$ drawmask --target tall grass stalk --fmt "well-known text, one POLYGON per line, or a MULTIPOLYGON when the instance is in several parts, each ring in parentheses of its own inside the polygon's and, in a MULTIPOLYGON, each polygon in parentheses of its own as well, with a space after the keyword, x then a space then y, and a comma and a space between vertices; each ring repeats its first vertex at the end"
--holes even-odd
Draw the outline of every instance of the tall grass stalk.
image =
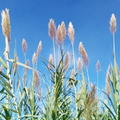
POLYGON ((54 64, 56 69, 56 58, 55 45, 55 39, 53 38, 52 42, 53 40, 53 52, 54 58, 53 56, 54 59, 54 64))
POLYGON ((71 42, 72 46, 72 48, 73 60, 74 71, 76 71, 75 67, 76 67, 75 63, 75 59, 74 46, 74 42, 71 42))

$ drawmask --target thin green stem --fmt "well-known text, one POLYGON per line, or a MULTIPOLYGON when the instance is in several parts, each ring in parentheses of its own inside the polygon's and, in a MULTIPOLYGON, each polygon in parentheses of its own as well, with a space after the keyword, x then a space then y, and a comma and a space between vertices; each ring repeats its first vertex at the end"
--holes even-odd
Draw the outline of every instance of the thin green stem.
POLYGON ((72 48, 73 60, 74 70, 75 72, 75 60, 74 47, 74 42, 70 43, 72 44, 72 48))
POLYGON ((86 67, 87 74, 88 84, 88 90, 90 90, 90 85, 91 87, 90 81, 88 69, 88 67, 86 67))
POLYGON ((114 64, 115 62, 116 57, 115 52, 115 34, 112 35, 113 39, 113 52, 114 64))
POLYGON ((56 67, 56 60, 55 47, 55 39, 53 37, 53 49, 54 59, 55 69, 56 67))

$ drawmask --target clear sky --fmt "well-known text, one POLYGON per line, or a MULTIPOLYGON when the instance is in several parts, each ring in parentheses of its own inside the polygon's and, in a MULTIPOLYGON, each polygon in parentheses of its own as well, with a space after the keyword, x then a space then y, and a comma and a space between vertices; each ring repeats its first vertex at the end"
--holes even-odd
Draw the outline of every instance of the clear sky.
MULTIPOLYGON (((95 82, 96 78, 96 74, 95 65, 98 59, 99 61, 100 59, 102 69, 100 73, 99 82, 99 87, 103 87, 103 85, 105 82, 105 76, 107 68, 110 62, 112 62, 112 36, 109 29, 109 21, 112 13, 114 13, 117 19, 116 45, 117 56, 117 60, 119 63, 120 59, 120 41, 120 4, 120 0, 0 0, 0 12, 6 8, 10 9, 11 29, 11 40, 10 44, 12 48, 11 50, 12 52, 15 45, 15 39, 17 43, 17 50, 18 56, 21 56, 20 60, 23 62, 22 56, 22 52, 21 43, 23 38, 25 38, 27 42, 28 46, 27 58, 31 59, 33 54, 36 50, 38 44, 40 40, 43 42, 43 48, 41 54, 43 57, 48 58, 50 53, 52 52, 52 42, 48 35, 48 23, 50 18, 53 18, 55 20, 56 26, 60 24, 63 20, 64 21, 66 25, 66 27, 68 27, 68 23, 71 21, 75 29, 75 53, 77 58, 78 56, 78 45, 80 41, 84 43, 83 44, 88 54, 89 58, 89 66, 90 80, 94 82, 95 82)), ((0 54, 1 56, 4 51, 4 37, 2 33, 1 26, 0 29, 0 45, 1 51, 0 49, 0 54)), ((69 41, 68 36, 65 41, 65 46, 68 46, 70 43, 70 39, 69 41)), ((0 21, 1 23, 1 19, 0 17, 0 21)))

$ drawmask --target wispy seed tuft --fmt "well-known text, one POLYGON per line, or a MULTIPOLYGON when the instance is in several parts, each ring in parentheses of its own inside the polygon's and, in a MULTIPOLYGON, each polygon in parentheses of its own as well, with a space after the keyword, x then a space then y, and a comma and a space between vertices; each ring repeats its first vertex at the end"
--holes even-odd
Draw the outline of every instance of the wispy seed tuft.
POLYGON ((88 66, 88 56, 86 51, 81 41, 79 44, 79 49, 78 47, 79 52, 82 57, 83 61, 86 66, 88 66))
POLYGON ((9 13, 9 9, 5 9, 5 11, 3 10, 1 14, 2 18, 2 23, 1 21, 2 29, 3 33, 5 37, 7 37, 9 43, 10 41, 10 20, 9 13))
POLYGON ((37 71, 34 71, 34 80, 33 78, 34 83, 34 87, 38 87, 40 84, 40 79, 39 75, 37 71))
POLYGON ((82 61, 83 60, 79 57, 77 61, 77 67, 79 73, 81 71, 83 66, 82 61))
POLYGON ((62 41, 64 41, 66 37, 66 30, 65 23, 63 21, 61 24, 62 37, 62 41))
POLYGON ((113 14, 112 13, 110 20, 110 30, 113 35, 116 31, 116 28, 117 24, 115 15, 113 14))
POLYGON ((49 23, 48 24, 48 33, 51 39, 55 38, 56 34, 56 26, 53 19, 50 19, 49 23))
POLYGON ((49 56, 49 61, 48 68, 51 69, 52 69, 53 59, 53 57, 51 53, 49 56))
POLYGON ((32 63, 34 66, 37 60, 37 56, 36 53, 34 53, 32 59, 32 63))
POLYGON ((96 64, 96 71, 99 72, 101 68, 100 61, 98 60, 96 64))
POLYGON ((68 51, 66 54, 64 66, 64 69, 67 70, 69 66, 70 62, 70 53, 68 51))
POLYGON ((69 38, 71 41, 72 42, 74 42, 74 37, 75 31, 71 22, 69 22, 68 30, 68 34, 69 38))
POLYGON ((37 56, 39 56, 42 49, 42 41, 40 41, 38 45, 37 52, 36 51, 37 56))
POLYGON ((27 51, 27 43, 25 39, 23 39, 22 42, 22 49, 25 54, 27 51))
POLYGON ((110 95, 110 65, 109 65, 107 70, 106 77, 106 89, 105 87, 107 95, 110 95))
POLYGON ((62 44, 63 40, 62 41, 63 37, 62 32, 61 25, 58 25, 57 31, 56 34, 56 41, 58 46, 60 46, 62 44))

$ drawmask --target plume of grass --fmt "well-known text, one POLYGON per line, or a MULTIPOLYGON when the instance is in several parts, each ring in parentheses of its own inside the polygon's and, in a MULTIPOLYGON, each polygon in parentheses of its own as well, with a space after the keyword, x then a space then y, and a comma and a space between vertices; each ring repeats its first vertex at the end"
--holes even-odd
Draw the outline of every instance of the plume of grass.
POLYGON ((66 37, 66 29, 64 21, 61 23, 61 25, 62 37, 62 41, 64 41, 66 37))
POLYGON ((79 57, 77 61, 77 67, 78 73, 81 71, 83 66, 82 59, 79 57))
POLYGON ((84 65, 87 66, 88 66, 88 56, 86 51, 81 41, 79 44, 79 46, 78 50, 83 60, 84 65))
POLYGON ((75 61, 74 48, 74 37, 75 31, 71 22, 69 22, 68 30, 68 34, 70 41, 71 39, 72 48, 73 60, 74 67, 74 71, 76 71, 75 68, 75 61))
POLYGON ((88 70, 88 64, 89 62, 87 53, 81 41, 79 44, 78 50, 82 58, 84 64, 86 68, 88 81, 88 87, 90 90, 90 80, 88 70))
POLYGON ((96 68, 97 76, 97 82, 96 85, 98 89, 98 83, 99 73, 101 69, 100 61, 98 60, 96 64, 96 68))
POLYGON ((36 68, 37 70, 38 59, 40 55, 42 48, 42 41, 40 41, 37 48, 36 53, 37 57, 36 64, 36 68))
POLYGON ((69 67, 70 63, 70 53, 68 51, 66 54, 64 66, 64 70, 67 71, 69 67))
POLYGON ((38 45, 37 51, 36 52, 37 56, 39 56, 42 49, 42 41, 40 41, 38 45))
POLYGON ((48 68, 51 69, 52 69, 53 65, 52 67, 53 63, 53 58, 52 54, 50 54, 49 59, 48 68))
POLYGON ((22 42, 22 49, 24 54, 25 60, 26 63, 26 57, 27 47, 27 43, 25 39, 23 39, 22 42))
MULTIPOLYGON (((62 44, 65 37, 63 33, 64 31, 64 26, 58 25, 57 31, 56 34, 56 41, 58 46, 60 47, 61 43, 62 44)), ((64 25, 64 24, 63 23, 63 25, 64 25)))
MULTIPOLYGON (((4 9, 1 14, 2 18, 2 23, 1 21, 2 29, 3 33, 5 37, 5 45, 6 43, 4 55, 5 55, 6 62, 8 67, 7 72, 7 74, 10 78, 9 71, 9 64, 7 60, 9 59, 10 45, 9 47, 10 37, 10 23, 9 10, 7 9, 6 8, 4 12, 4 9)), ((10 80, 10 82, 11 82, 11 81, 10 80)))
POLYGON ((110 65, 109 65, 107 70, 106 77, 106 93, 109 97, 110 93, 110 65))
POLYGON ((35 65, 37 60, 37 56, 36 53, 34 53, 32 59, 33 68, 35 65))
POLYGON ((56 30, 56 26, 53 19, 50 19, 49 23, 48 24, 48 32, 50 33, 48 33, 53 42, 53 49, 54 59, 54 63, 56 67, 56 59, 55 48, 55 44, 56 30))
POLYGON ((39 86, 40 82, 40 78, 37 71, 34 71, 34 76, 33 74, 34 78, 33 83, 35 88, 39 86))
POLYGON ((96 110, 95 106, 97 106, 96 95, 95 97, 96 93, 96 90, 94 85, 93 85, 91 90, 88 94, 88 96, 84 102, 84 119, 88 120, 89 119, 93 119, 93 114, 94 114, 96 110))

